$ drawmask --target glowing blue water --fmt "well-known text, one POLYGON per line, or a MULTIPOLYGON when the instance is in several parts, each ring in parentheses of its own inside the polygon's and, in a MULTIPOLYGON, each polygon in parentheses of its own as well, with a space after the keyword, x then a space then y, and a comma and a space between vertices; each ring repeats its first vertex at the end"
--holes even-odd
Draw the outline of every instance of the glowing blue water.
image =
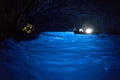
POLYGON ((120 36, 118 35, 104 35, 107 37, 100 37, 97 35, 75 35, 71 32, 47 32, 42 34, 41 34, 38 39, 31 41, 13 42, 15 41, 10 40, 6 40, 2 43, 0 45, 0 80, 120 80, 120 48, 120 36))

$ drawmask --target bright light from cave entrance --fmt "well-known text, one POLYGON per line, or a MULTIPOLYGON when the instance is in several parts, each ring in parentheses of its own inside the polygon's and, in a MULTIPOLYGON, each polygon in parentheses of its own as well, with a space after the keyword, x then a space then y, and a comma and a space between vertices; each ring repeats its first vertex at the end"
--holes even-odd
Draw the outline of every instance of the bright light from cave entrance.
POLYGON ((79 32, 84 32, 83 29, 79 29, 79 32))
POLYGON ((93 32, 93 29, 89 28, 88 27, 85 31, 85 33, 90 34, 93 32))

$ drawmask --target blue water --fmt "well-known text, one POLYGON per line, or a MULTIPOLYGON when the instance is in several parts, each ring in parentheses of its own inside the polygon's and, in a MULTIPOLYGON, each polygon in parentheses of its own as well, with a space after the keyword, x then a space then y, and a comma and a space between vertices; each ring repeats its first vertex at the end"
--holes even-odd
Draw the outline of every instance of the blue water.
POLYGON ((11 39, 6 40, 1 43, 0 44, 0 80, 120 80, 120 36, 118 35, 105 35, 105 37, 101 37, 98 35, 82 35, 73 34, 73 32, 46 32, 41 34, 40 34, 38 39, 34 40, 28 41, 15 42, 11 39))

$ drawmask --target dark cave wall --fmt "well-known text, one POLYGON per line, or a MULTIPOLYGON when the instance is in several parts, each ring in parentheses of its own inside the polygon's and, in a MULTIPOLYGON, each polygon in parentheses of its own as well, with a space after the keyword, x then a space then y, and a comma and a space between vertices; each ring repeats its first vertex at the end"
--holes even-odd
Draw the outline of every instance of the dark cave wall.
POLYGON ((118 30, 119 22, 118 8, 117 10, 118 6, 119 7, 116 1, 112 2, 108 1, 95 1, 89 0, 91 1, 79 0, 69 0, 65 1, 63 0, 59 1, 53 0, 49 0, 49 2, 45 4, 45 5, 41 7, 41 5, 38 6, 32 19, 35 25, 41 28, 38 29, 45 31, 56 31, 71 30, 75 27, 78 26, 82 27, 81 26, 83 23, 88 22, 95 26, 99 28, 103 28, 107 31, 105 32, 112 32, 110 28, 114 28, 118 30))
POLYGON ((17 30, 20 26, 22 24, 26 21, 27 21, 27 19, 29 16, 29 14, 36 4, 37 2, 37 0, 24 0, 26 1, 22 0, 11 0, 13 1, 7 0, 0 0, 0 11, 1 9, 0 16, 0 29, 1 27, 0 32, 2 34, 11 34, 17 30))
POLYGON ((14 0, 10 1, 11 0, 0 0, 0 11, 1 9, 0 18, 0 36, 3 36, 15 34, 16 31, 20 29, 21 29, 21 27, 25 25, 26 22, 30 22, 31 23, 35 26, 35 30, 36 32, 47 31, 69 31, 73 29, 75 27, 81 27, 84 23, 88 22, 96 27, 100 29, 103 28, 105 28, 106 32, 110 33, 113 32, 119 32, 119 24, 120 20, 119 11, 119 2, 116 1, 118 0, 113 1, 113 2, 105 0, 101 1, 87 0, 65 0, 67 1, 61 0, 16 0, 18 1, 14 0), (114 31, 111 30, 115 29, 114 30, 114 31))

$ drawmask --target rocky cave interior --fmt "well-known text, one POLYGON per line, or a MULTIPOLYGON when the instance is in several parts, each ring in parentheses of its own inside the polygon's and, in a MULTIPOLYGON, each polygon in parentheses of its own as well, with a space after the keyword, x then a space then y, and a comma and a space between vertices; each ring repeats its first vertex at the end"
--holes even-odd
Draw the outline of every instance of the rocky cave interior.
POLYGON ((119 21, 120 23, 119 1, 117 0, 112 1, 110 0, 109 1, 105 0, 81 0, 65 0, 67 1, 62 0, 58 1, 59 0, 11 0, 13 1, 7 0, 0 0, 0 40, 3 40, 7 38, 11 37, 14 39, 22 40, 23 39, 33 39, 37 37, 37 35, 43 32, 48 31, 72 31, 74 27, 79 27, 84 24, 87 23, 91 25, 94 25, 100 32, 104 27, 104 32, 110 34, 120 34, 119 27, 120 26, 119 21), (31 28, 27 28, 27 26, 31 26, 31 28))

